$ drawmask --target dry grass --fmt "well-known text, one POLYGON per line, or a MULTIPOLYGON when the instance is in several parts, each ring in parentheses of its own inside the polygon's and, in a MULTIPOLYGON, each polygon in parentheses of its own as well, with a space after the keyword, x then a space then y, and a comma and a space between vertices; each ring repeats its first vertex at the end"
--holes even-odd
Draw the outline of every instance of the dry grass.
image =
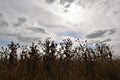
POLYGON ((17 49, 20 47, 19 44, 16 44, 12 42, 8 47, 7 49, 2 48, 3 51, 0 53, 2 54, 0 60, 0 80, 120 80, 120 60, 118 59, 112 59, 112 56, 110 47, 107 45, 102 43, 102 46, 98 44, 96 44, 96 49, 92 49, 87 47, 87 41, 85 41, 85 44, 81 44, 81 42, 79 47, 74 49, 75 50, 71 50, 72 45, 72 41, 69 39, 64 40, 62 41, 64 42, 60 43, 61 47, 61 50, 57 51, 56 50, 57 45, 54 41, 50 41, 50 38, 47 38, 45 42, 40 42, 38 43, 40 44, 36 45, 33 43, 31 47, 30 45, 30 49, 25 48, 24 47, 22 51, 20 60, 17 59, 17 49), (37 48, 37 47, 39 45, 42 47, 44 54, 45 55, 41 55, 41 54, 37 48), (67 57, 63 57, 64 54, 67 57), (63 50, 62 52, 60 51, 63 50), (59 59, 58 57, 59 55, 59 59))

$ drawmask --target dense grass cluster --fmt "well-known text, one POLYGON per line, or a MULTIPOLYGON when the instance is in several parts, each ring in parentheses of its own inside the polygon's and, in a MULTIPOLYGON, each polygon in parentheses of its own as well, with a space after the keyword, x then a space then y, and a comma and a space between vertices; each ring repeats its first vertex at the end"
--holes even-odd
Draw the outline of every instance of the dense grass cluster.
POLYGON ((36 46, 33 42, 32 45, 33 46, 27 47, 21 46, 18 44, 13 43, 15 42, 11 42, 11 44, 9 44, 7 48, 2 47, 2 51, 0 53, 0 80, 120 80, 120 60, 114 59, 112 59, 112 51, 110 47, 110 46, 105 43, 99 43, 95 44, 95 48, 89 48, 86 40, 84 43, 81 43, 79 39, 78 39, 75 41, 79 43, 79 46, 73 48, 73 44, 71 40, 69 38, 64 40, 59 44, 56 43, 49 38, 47 38, 44 42, 40 41, 39 40, 37 45, 36 46), (19 59, 18 58, 17 50, 19 49, 20 48, 22 49, 21 52, 19 59), (59 45, 60 47, 58 50, 57 46, 59 45))

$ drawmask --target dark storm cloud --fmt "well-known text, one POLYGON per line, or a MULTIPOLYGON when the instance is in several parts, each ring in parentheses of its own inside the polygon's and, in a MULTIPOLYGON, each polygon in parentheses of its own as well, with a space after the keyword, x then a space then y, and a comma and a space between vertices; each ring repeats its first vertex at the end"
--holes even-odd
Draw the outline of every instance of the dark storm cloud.
POLYGON ((95 38, 103 36, 107 31, 106 30, 102 31, 104 30, 97 30, 99 31, 95 31, 95 32, 90 34, 85 37, 87 38, 95 38))
POLYGON ((9 26, 8 22, 3 20, 4 21, 0 20, 0 27, 8 27, 9 26))
POLYGON ((113 40, 110 38, 103 40, 103 42, 108 42, 113 40))
POLYGON ((55 0, 46 0, 46 2, 50 4, 55 2, 55 0))
POLYGON ((86 38, 96 38, 101 37, 105 34, 108 33, 108 35, 112 35, 112 34, 116 33, 116 29, 111 29, 107 30, 99 30, 92 33, 86 36, 86 38))
POLYGON ((45 34, 47 34, 44 28, 36 27, 32 27, 28 28, 25 29, 28 29, 34 32, 38 33, 39 32, 45 34))
POLYGON ((17 23, 13 23, 14 26, 16 27, 20 26, 26 22, 28 20, 24 17, 19 17, 17 18, 18 22, 17 23))

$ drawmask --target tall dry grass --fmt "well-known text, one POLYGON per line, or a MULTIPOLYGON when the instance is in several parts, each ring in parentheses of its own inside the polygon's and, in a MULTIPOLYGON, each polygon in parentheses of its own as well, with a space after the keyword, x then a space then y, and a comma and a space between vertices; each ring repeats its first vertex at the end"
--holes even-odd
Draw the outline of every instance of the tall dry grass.
POLYGON ((80 43, 80 42, 78 39, 77 42, 81 45, 73 49, 72 46, 73 44, 71 40, 70 39, 66 39, 61 42, 60 44, 61 48, 57 51, 57 48, 58 44, 57 44, 49 38, 48 38, 43 42, 39 41, 39 42, 36 46, 33 42, 32 44, 29 48, 27 47, 23 47, 20 55, 20 59, 18 61, 18 58, 17 49, 22 47, 20 45, 18 44, 13 43, 15 42, 10 42, 12 43, 8 45, 8 48, 4 48, 2 47, 0 62, 0 80, 120 80, 120 60, 118 59, 112 59, 112 51, 109 45, 108 45, 104 43, 96 44, 96 48, 95 49, 89 48, 86 40, 84 43, 80 43), (37 48, 40 47, 43 51, 44 52, 39 52, 41 51, 37 48))

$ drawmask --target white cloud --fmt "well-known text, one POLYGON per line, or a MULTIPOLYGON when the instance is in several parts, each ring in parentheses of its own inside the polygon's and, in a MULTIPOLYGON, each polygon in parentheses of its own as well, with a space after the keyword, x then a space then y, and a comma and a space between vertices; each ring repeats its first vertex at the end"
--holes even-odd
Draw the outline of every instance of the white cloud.
MULTIPOLYGON (((112 44, 110 45, 114 45, 118 46, 120 38, 120 32, 119 34, 120 28, 120 8, 119 10, 120 4, 120 0, 18 0, 0 0, 0 29, 1 27, 0 35, 1 33, 0 37, 6 36, 3 38, 8 39, 7 37, 9 36, 9 38, 14 39, 20 41, 27 41, 29 39, 33 41, 34 40, 39 39, 43 37, 44 38, 48 36, 54 37, 52 38, 56 40, 61 39, 62 39, 66 37, 70 37, 73 39, 75 38, 74 34, 68 33, 71 35, 63 35, 70 31, 78 33, 82 36, 81 39, 85 40, 87 35, 91 35, 91 33, 95 33, 95 35, 97 35, 96 31, 103 31, 107 30, 116 29, 116 33, 113 34, 108 36, 108 34, 104 34, 104 36, 99 36, 93 39, 95 40, 108 41, 110 41, 108 42, 112 44), (48 34, 43 34, 46 33, 48 34), (37 25, 37 29, 36 27, 37 25)), ((94 40, 90 38, 89 38, 88 40, 94 40)))

